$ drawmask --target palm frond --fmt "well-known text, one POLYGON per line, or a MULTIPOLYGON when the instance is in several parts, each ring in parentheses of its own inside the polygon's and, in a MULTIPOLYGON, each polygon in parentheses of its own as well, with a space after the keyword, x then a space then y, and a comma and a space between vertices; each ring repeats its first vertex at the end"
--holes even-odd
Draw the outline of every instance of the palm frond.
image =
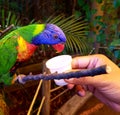
POLYGON ((67 51, 64 51, 70 54, 71 53, 80 53, 82 55, 86 54, 87 52, 88 54, 89 48, 87 42, 87 38, 86 33, 88 33, 88 23, 81 17, 77 19, 76 20, 74 15, 73 15, 69 17, 65 18, 64 15, 60 15, 53 18, 51 16, 47 21, 47 23, 51 23, 55 24, 61 28, 64 32, 67 38, 67 40, 65 50, 67 51))
POLYGON ((16 25, 14 26, 22 25, 21 20, 19 16, 10 11, 5 11, 3 8, 2 10, 1 13, 2 11, 1 17, 1 21, 2 25, 1 23, 1 28, 5 29, 6 28, 12 24, 16 25))

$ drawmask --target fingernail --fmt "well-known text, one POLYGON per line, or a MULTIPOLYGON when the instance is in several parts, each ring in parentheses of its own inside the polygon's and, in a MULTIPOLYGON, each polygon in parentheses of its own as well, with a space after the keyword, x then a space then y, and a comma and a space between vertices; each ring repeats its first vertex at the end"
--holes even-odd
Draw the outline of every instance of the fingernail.
POLYGON ((78 95, 83 97, 84 95, 85 97, 85 92, 84 91, 81 91, 77 92, 78 95))

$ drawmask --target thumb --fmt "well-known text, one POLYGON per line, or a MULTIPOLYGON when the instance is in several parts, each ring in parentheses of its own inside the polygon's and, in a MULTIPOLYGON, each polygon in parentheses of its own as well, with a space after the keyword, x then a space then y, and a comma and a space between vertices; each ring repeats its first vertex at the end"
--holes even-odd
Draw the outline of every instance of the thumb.
POLYGON ((103 77, 107 76, 104 74, 103 75, 91 76, 79 78, 77 78, 65 79, 66 82, 72 84, 74 84, 79 85, 77 84, 84 85, 91 85, 95 86, 99 84, 99 83, 105 79, 103 77))

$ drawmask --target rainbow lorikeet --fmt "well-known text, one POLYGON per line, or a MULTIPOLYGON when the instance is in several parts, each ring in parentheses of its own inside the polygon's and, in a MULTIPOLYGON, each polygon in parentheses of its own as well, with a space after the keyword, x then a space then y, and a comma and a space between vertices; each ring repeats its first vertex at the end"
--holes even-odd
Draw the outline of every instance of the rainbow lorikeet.
POLYGON ((44 44, 52 45, 54 49, 58 50, 58 52, 61 52, 64 48, 64 43, 66 42, 66 38, 65 35, 61 29, 57 26, 53 24, 32 24, 27 26, 21 27, 11 32, 7 35, 3 37, 0 41, 0 77, 0 83, 2 82, 7 85, 11 84, 11 82, 13 78, 11 77, 10 76, 10 70, 14 65, 17 61, 18 62, 24 61, 30 58, 36 49, 39 45, 44 44))

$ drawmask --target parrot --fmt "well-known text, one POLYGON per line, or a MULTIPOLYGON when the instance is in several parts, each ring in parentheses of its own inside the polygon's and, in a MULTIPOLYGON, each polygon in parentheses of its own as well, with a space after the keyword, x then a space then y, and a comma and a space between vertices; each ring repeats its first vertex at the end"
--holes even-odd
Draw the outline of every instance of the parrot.
POLYGON ((51 45, 57 52, 62 52, 64 49, 65 44, 66 40, 66 37, 62 29, 56 25, 54 24, 47 23, 45 24, 32 24, 20 27, 12 31, 6 35, 1 39, 0 40, 0 83, 2 83, 6 85, 10 85, 13 83, 11 83, 13 79, 12 74, 11 76, 10 71, 14 66, 16 62, 22 62, 26 60, 30 59, 30 58, 33 54, 39 45, 43 44, 47 45, 51 45))

